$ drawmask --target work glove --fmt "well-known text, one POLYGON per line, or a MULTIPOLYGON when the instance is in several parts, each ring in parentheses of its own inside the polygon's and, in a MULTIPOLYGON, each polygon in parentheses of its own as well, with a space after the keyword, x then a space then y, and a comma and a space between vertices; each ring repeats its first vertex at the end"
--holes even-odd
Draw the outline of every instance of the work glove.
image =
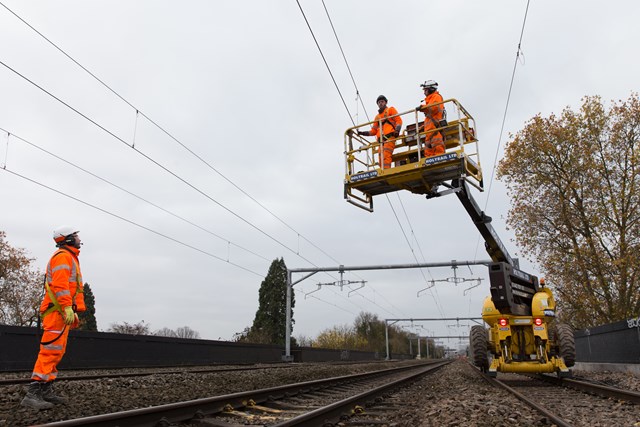
POLYGON ((368 132, 366 131, 362 131, 358 130, 357 133, 358 135, 363 136, 368 136, 368 132))
POLYGON ((65 324, 69 325, 73 324, 76 318, 72 307, 70 306, 64 308, 64 312, 63 319, 65 324))
POLYGON ((397 126, 395 129, 394 137, 395 135, 396 139, 400 134, 401 126, 397 126))

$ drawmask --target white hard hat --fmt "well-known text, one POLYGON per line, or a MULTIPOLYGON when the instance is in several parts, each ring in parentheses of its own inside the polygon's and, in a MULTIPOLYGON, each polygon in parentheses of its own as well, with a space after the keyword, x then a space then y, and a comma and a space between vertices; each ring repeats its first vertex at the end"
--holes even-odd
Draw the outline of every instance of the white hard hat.
POLYGON ((53 237, 54 241, 58 244, 63 242, 70 236, 80 231, 74 228, 75 227, 67 226, 63 225, 55 228, 53 232, 53 237))
POLYGON ((421 84, 421 86, 423 89, 432 88, 436 88, 438 87, 438 83, 436 81, 432 80, 428 80, 421 84))

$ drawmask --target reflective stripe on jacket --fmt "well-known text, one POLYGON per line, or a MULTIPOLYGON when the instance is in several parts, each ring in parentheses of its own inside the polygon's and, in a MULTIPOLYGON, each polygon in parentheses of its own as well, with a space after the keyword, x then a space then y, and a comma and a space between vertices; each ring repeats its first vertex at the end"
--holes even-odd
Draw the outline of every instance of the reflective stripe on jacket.
MULTIPOLYGON (((79 250, 73 247, 65 246, 54 253, 47 266, 46 279, 52 292, 58 303, 62 308, 70 306, 74 306, 76 311, 81 312, 86 310, 83 291, 83 283, 82 276, 78 259, 79 250)), ((40 313, 45 311, 54 303, 46 291, 40 309, 40 313)))
POLYGON ((436 123, 443 119, 444 113, 444 104, 434 105, 433 104, 441 103, 443 99, 439 92, 435 91, 425 97, 425 106, 422 110, 426 116, 425 120, 425 124, 429 121, 434 120, 436 123))

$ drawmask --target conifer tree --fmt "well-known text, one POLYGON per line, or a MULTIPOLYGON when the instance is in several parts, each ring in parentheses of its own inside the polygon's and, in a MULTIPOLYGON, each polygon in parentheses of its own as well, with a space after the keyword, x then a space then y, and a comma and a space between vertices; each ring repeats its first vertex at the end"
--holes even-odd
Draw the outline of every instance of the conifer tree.
POLYGON ((97 321, 95 315, 95 298, 91 289, 89 283, 84 283, 84 298, 86 309, 86 311, 78 313, 78 315, 81 325, 79 329, 89 331, 98 331, 97 325, 97 321))
MULTIPOLYGON (((267 275, 261 284, 259 291, 259 306, 254 319, 253 324, 245 336, 240 338, 243 341, 259 343, 285 345, 286 307, 287 281, 287 269, 284 260, 281 258, 273 261, 270 267, 267 275)), ((295 304, 295 299, 292 293, 291 310, 291 322, 294 323, 293 316, 293 308, 295 304)))

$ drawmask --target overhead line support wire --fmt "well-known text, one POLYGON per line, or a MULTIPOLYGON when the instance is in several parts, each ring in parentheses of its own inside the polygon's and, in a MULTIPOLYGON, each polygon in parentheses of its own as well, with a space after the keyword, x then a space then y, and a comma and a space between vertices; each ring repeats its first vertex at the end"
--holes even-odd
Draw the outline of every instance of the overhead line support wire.
MULTIPOLYGON (((333 82, 335 87, 351 121, 354 127, 356 125, 344 98, 335 79, 326 59, 312 29, 304 11, 301 6, 299 1, 295 0, 299 8, 320 54, 333 82)), ((324 5, 324 0, 323 5, 328 16, 337 41, 346 63, 352 78, 352 80, 356 89, 359 98, 359 93, 356 85, 345 57, 343 51, 332 23, 328 13, 328 11, 324 5)), ((365 108, 365 114, 368 120, 368 115, 365 108)), ((335 262, 339 262, 331 257, 335 262)))
MULTIPOLYGON (((90 75, 130 107, 136 111, 136 129, 134 129, 134 134, 133 141, 130 147, 154 163, 166 170, 165 168, 143 153, 135 148, 137 123, 137 118, 140 114, 164 133, 210 168, 244 194, 281 222, 287 227, 293 231, 310 244, 335 262, 339 262, 334 258, 307 238, 299 233, 283 220, 265 206, 252 197, 223 174, 186 146, 170 133, 143 112, 141 111, 119 94, 103 81, 50 40, 40 32, 2 3, 0 2, 1 5, 55 48, 74 63, 90 75)), ((51 96, 85 118, 117 139, 129 146, 130 145, 98 124, 37 85, 15 71, 3 63, 7 67, 51 96)), ((297 252, 292 250, 276 240, 280 244, 300 257, 311 264, 315 265, 297 252)), ((338 88, 338 91, 348 113, 351 116, 342 95, 338 88)), ((166 171, 171 173, 177 178, 183 180, 168 170, 166 171)), ((337 86, 332 74, 332 78, 337 89, 337 86)), ((257 230, 266 235, 262 230, 257 230)), ((186 181, 182 181, 189 185, 186 181)), ((274 240, 271 236, 267 236, 274 240)), ((324 56, 320 50, 321 55, 324 56)), ((248 222, 242 218, 243 221, 248 222)), ((219 203, 212 199, 214 202, 219 203)), ((256 227, 249 223, 251 226, 256 227)))
POLYGON ((230 245, 232 245, 266 261, 271 261, 271 260, 248 249, 236 244, 225 238, 189 220, 142 197, 106 179, 101 177, 82 167, 47 150, 17 135, 11 133, 0 127, 0 130, 4 131, 34 148, 43 152, 79 170, 128 194, 152 206, 201 230, 222 240, 230 245))
POLYGON ((360 98, 360 93, 351 70, 340 42, 336 31, 326 6, 324 0, 321 0, 328 19, 332 29, 338 45, 341 52, 350 76, 356 90, 356 94, 358 99, 359 99, 362 106, 368 122, 370 121, 368 114, 361 97, 360 98))
MULTIPOLYGON (((194 156, 210 168, 244 194, 256 203, 290 229, 322 253, 334 261, 338 261, 303 235, 300 234, 287 223, 251 196, 202 158, 186 146, 170 133, 143 112, 138 110, 137 108, 114 90, 103 81, 50 40, 27 22, 8 8, 1 1, 0 4, 17 18, 39 35, 69 59, 90 75, 120 99, 126 104, 136 111, 136 124, 138 115, 142 116, 194 156)), ((70 106, 15 71, 3 63, 7 67, 51 96, 88 120, 114 137, 132 148, 136 151, 168 172, 174 174, 166 169, 161 165, 140 151, 135 148, 135 142, 136 132, 134 129, 134 139, 132 144, 130 145, 98 124, 70 106)), ((314 265, 312 262, 301 256, 296 252, 276 240, 276 242, 282 245, 289 250, 293 252, 304 260, 314 265)), ((341 93, 338 88, 338 91, 348 113, 351 116, 341 93)), ((337 85, 329 68, 329 71, 337 89, 337 85)), ((250 225, 255 227, 242 218, 238 217, 250 225)), ((177 178, 183 180, 175 174, 173 175, 177 178)), ((265 233, 258 228, 258 231, 265 233)), ((320 48, 316 40, 316 45, 320 48)), ((320 54, 324 57, 320 49, 320 54)), ((325 59, 325 65, 328 67, 325 59)), ((227 208, 221 205, 220 206, 226 209, 227 208)), ((213 202, 219 203, 212 199, 213 202)), ((230 212, 237 216, 236 213, 230 212)), ((189 185, 186 181, 182 181, 189 185)), ((308 20, 306 25, 309 25, 308 20)), ((267 236, 273 239, 270 235, 267 236)), ((298 3, 301 10, 303 10, 298 3)))
POLYGON ((317 47, 326 67, 337 90, 344 106, 349 116, 351 121, 354 126, 356 125, 351 114, 347 105, 334 77, 328 64, 316 38, 314 33, 300 4, 298 0, 296 0, 296 4, 297 3, 305 21, 317 47))
MULTIPOLYGON (((169 132, 123 97, 93 73, 77 61, 44 35, 1 2, 0 4, 18 19, 30 28, 70 60, 100 83, 117 97, 130 107, 136 111, 136 128, 138 115, 143 117, 199 160, 236 188, 283 224, 326 256, 335 262, 339 262, 338 261, 303 235, 298 232, 286 222, 232 181, 200 156, 194 152, 185 145, 169 132)), ((131 148, 135 147, 136 130, 134 128, 134 136, 131 148)))
POLYGON ((0 64, 30 83, 65 106, 90 122, 114 138, 135 151, 159 167, 219 206, 262 234, 298 256, 312 265, 317 267, 314 263, 302 256, 297 254, 294 250, 290 248, 269 234, 213 198, 206 193, 151 157, 129 144, 121 138, 81 112, 42 87, 17 71, 0 60, 0 64))
MULTIPOLYGON (((371 121, 368 115, 367 110, 361 98, 359 89, 357 85, 343 49, 329 13, 324 0, 322 0, 322 3, 336 40, 355 89, 358 98, 363 108, 363 110, 367 118, 367 121, 371 121)), ((416 262, 418 262, 412 247, 408 240, 406 235, 393 206, 387 194, 387 200, 396 218, 396 220, 408 244, 416 262)), ((405 216, 410 227, 412 228, 411 222, 405 212, 405 216)), ((398 199, 404 211, 404 208, 399 194, 398 193, 398 199)), ((421 270, 423 278, 426 282, 426 278, 421 270)))
POLYGON ((263 275, 240 265, 229 261, 216 255, 186 243, 147 227, 97 206, 70 195, 47 185, 5 168, 5 171, 42 187, 102 212, 157 235, 186 247, 197 251, 201 253, 234 266, 251 273, 259 277, 263 277, 263 275))
POLYGON ((507 114, 515 76, 517 65, 521 50, 521 46, 530 0, 528 0, 522 26, 515 59, 506 103, 501 126, 498 143, 496 150, 492 172, 491 180, 490 181, 485 204, 485 211, 487 206, 494 178, 496 167, 499 151, 501 144, 507 114))
POLYGON ((2 168, 6 168, 7 163, 8 159, 8 154, 9 142, 10 134, 9 132, 5 132, 7 133, 6 140, 6 145, 5 156, 2 168))
MULTIPOLYGON (((417 263, 419 263, 416 255, 401 224, 398 216, 387 194, 385 194, 395 217, 401 229, 403 235, 411 251, 413 256, 417 263)), ((430 292, 433 299, 437 307, 441 314, 444 313, 442 308, 437 298, 430 292)), ((420 269, 419 269, 424 280, 427 282, 427 280, 421 267, 420 269)), ((430 275, 430 272, 427 267, 430 275)))
MULTIPOLYGON (((524 16, 515 59, 506 102, 497 146, 494 158, 494 162, 487 192, 487 196, 485 201, 484 210, 485 212, 487 210, 489 199, 491 194, 492 186, 494 179, 501 143, 509 105, 519 57, 520 56, 522 40, 529 8, 530 0, 528 0, 524 16)), ((480 237, 478 237, 476 248, 476 255, 480 244, 480 237)))
MULTIPOLYGON (((356 82, 339 39, 338 35, 327 8, 324 0, 322 0, 323 6, 341 53, 350 76, 355 89, 356 90, 357 100, 359 99, 368 121, 370 121, 366 108, 363 102, 356 82)), ((416 262, 418 261, 411 245, 408 240, 401 223, 396 213, 392 203, 387 194, 386 196, 389 204, 396 218, 396 220, 407 242, 416 262)), ((313 36, 317 46, 324 60, 324 57, 313 32, 307 19, 303 11, 303 14, 307 25, 313 36)), ((442 308, 441 308, 437 297, 431 292, 433 298, 440 311, 442 312, 442 308)), ((333 80, 333 76, 325 59, 325 64, 333 80)), ((341 91, 340 93, 334 78, 334 83, 342 99, 341 91)), ((348 109, 347 110, 353 124, 353 119, 348 109)), ((426 282, 426 278, 421 270, 422 277, 426 282)), ((407 216, 407 220, 411 228, 411 222, 407 216)), ((302 10, 298 1, 299 8, 302 10)), ((399 201, 401 197, 398 195, 399 201)))
MULTIPOLYGON (((411 232, 417 245, 422 257, 424 263, 426 261, 426 257, 425 257, 420 244, 414 232, 412 225, 402 201, 399 194, 397 194, 399 202, 403 210, 406 219, 410 227, 411 232)), ((429 292, 432 296, 437 307, 442 315, 444 315, 444 312, 439 300, 439 296, 438 291, 436 287, 434 287, 435 293, 435 297, 429 287, 429 292)), ((433 282, 433 276, 428 267, 427 270, 433 282)), ((415 254, 409 243, 410 248, 412 249, 412 253, 414 253, 414 257, 417 261, 415 254)), ((425 282, 427 282, 426 279, 425 277, 425 282)))

